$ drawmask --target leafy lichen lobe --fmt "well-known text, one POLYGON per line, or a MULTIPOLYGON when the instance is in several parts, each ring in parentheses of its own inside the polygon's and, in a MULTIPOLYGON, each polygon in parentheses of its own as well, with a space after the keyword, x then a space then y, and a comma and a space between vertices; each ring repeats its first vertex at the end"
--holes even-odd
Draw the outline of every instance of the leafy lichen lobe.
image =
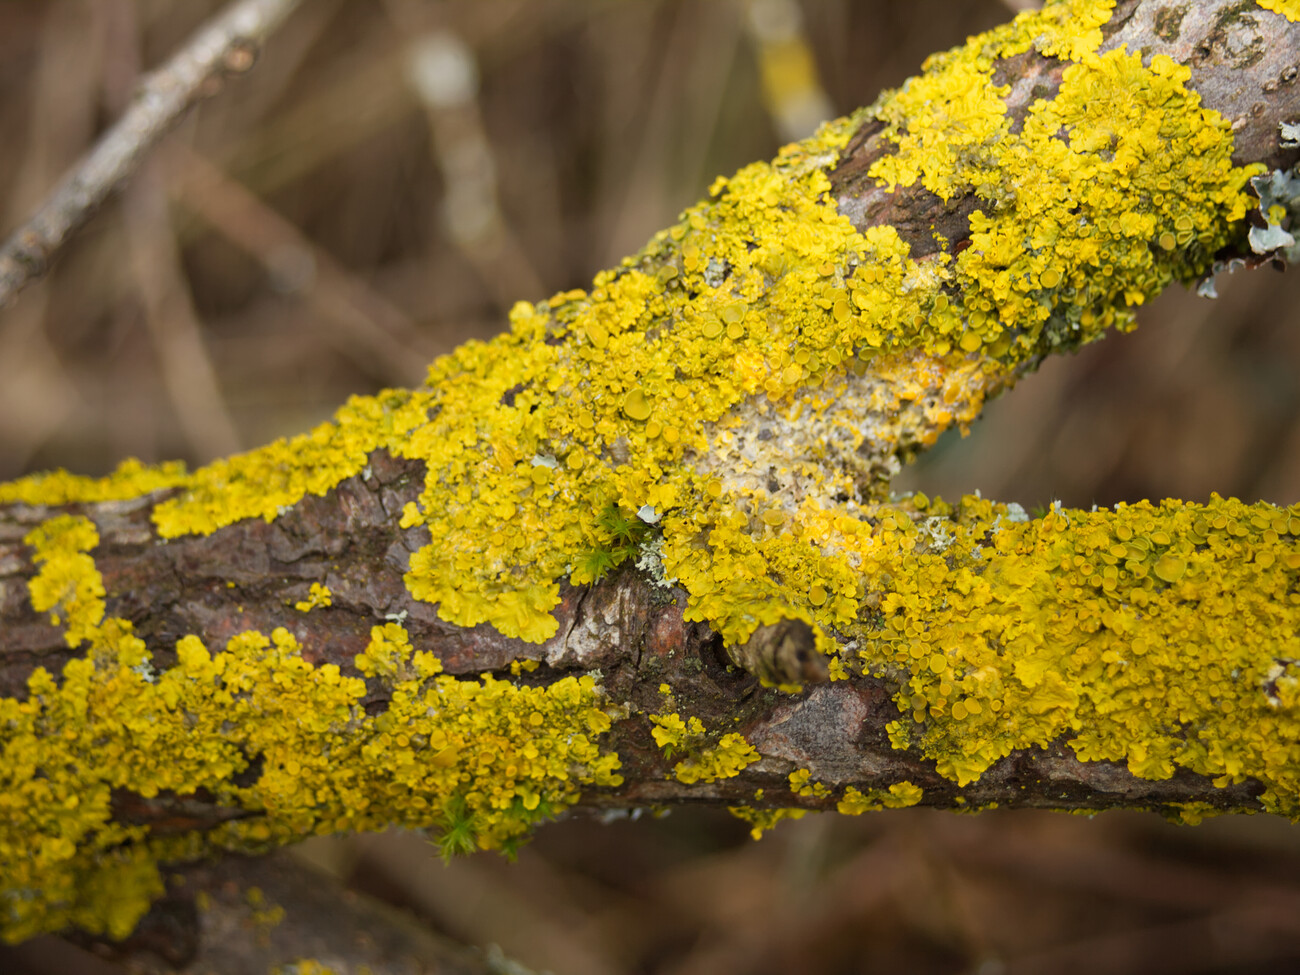
POLYGON ((1264 810, 1300 816, 1300 672, 1292 646, 1300 609, 1300 506, 1249 505, 1215 496, 1208 505, 1145 502, 1086 512, 1055 508, 1040 519, 1022 519, 1004 506, 970 496, 945 514, 943 543, 920 538, 924 523, 893 517, 873 539, 873 557, 863 564, 866 582, 884 593, 874 623, 859 631, 858 667, 898 680, 901 717, 886 727, 896 748, 918 748, 936 762, 937 772, 963 786, 976 781, 995 762, 1014 751, 1065 740, 1081 760, 1123 762, 1137 778, 1167 780, 1180 768, 1215 778, 1219 786, 1256 779, 1264 810))
POLYGON ((1281 14, 1292 22, 1300 21, 1300 0, 1258 0, 1258 6, 1263 9, 1281 14))

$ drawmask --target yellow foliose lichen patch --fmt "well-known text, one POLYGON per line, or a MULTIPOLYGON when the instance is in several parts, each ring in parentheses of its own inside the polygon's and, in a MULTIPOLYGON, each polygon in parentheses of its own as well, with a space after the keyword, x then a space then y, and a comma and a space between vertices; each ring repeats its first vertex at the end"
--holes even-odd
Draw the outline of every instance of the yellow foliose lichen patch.
POLYGON ((890 186, 920 183, 943 198, 972 192, 984 205, 971 216, 969 245, 951 262, 952 287, 961 300, 939 323, 950 321, 961 329, 960 348, 1019 358, 1036 350, 1087 342, 1111 327, 1132 327, 1131 310, 1173 282, 1199 276, 1251 206, 1245 182, 1261 168, 1232 166, 1229 124, 1185 87, 1191 70, 1160 54, 1144 61, 1121 47, 1101 55, 1092 54, 1111 3, 1058 3, 933 60, 925 76, 911 81, 877 110, 899 152, 876 162, 870 172, 890 186), (1078 60, 1064 70, 1057 95, 1034 102, 1016 133, 992 78, 996 59, 1018 53, 1033 44, 1046 53, 1078 60), (1058 32, 1067 23, 1078 31, 1069 41, 1058 32))
POLYGON ((99 543, 98 531, 90 520, 82 516, 62 515, 43 523, 24 538, 24 543, 34 548, 33 561, 41 568, 29 584, 31 602, 36 612, 49 612, 53 625, 65 625, 65 635, 69 647, 75 648, 92 635, 103 616, 105 608, 103 583, 88 552, 99 543))
POLYGON ((758 753, 740 733, 724 734, 713 748, 706 745, 706 727, 696 715, 684 720, 678 713, 649 716, 655 742, 668 758, 683 753, 688 756, 674 766, 674 774, 682 783, 709 782, 732 777, 760 758, 758 753))
POLYGON ((871 557, 862 563, 867 585, 881 594, 877 617, 858 631, 860 663, 868 672, 897 678, 900 719, 887 726, 895 747, 917 747, 936 761, 938 772, 964 786, 1009 752, 1065 739, 1081 760, 1122 761, 1138 778, 1166 779, 1180 768, 1213 777, 1220 786, 1255 778, 1265 787, 1260 800, 1268 811, 1300 815, 1300 666, 1294 663, 1293 635, 1300 621, 1300 506, 1288 509, 1215 497, 1208 505, 1145 502, 1088 512, 1053 509, 1040 519, 1017 518, 1003 506, 968 496, 918 550, 918 525, 898 522, 872 540, 871 557))
POLYGON ((711 782, 736 776, 747 766, 759 760, 761 756, 740 733, 730 733, 722 736, 716 747, 703 749, 675 766, 674 773, 678 780, 684 783, 711 782))
POLYGON ((136 498, 153 491, 175 487, 185 482, 187 475, 185 465, 179 462, 169 462, 156 466, 146 466, 136 459, 128 458, 120 463, 113 473, 103 478, 90 478, 59 470, 30 475, 11 482, 0 483, 0 504, 17 503, 55 505, 75 502, 86 503, 136 498))
MULTIPOLYGON (((899 152, 881 161, 879 175, 901 185, 917 179, 942 196, 973 192, 984 204, 972 219, 970 246, 918 264, 894 227, 854 231, 828 198, 825 171, 860 119, 833 124, 812 140, 713 185, 713 195, 620 268, 598 276, 591 290, 515 308, 512 335, 441 359, 430 374, 442 411, 403 449, 431 464, 420 512, 434 542, 413 559, 408 584, 420 598, 439 601, 443 617, 466 626, 487 621, 506 633, 540 641, 553 634, 559 577, 585 581, 603 570, 598 516, 610 507, 649 514, 667 573, 688 592, 690 618, 708 620, 730 643, 743 642, 764 620, 808 617, 821 637, 857 618, 861 591, 840 536, 863 533, 859 518, 814 500, 800 509, 767 496, 761 487, 728 485, 705 463, 741 416, 771 409, 816 425, 868 370, 950 370, 994 356, 1005 366, 1059 344, 1075 345, 1132 320, 1129 310, 1177 277, 1200 273, 1247 212, 1246 170, 1232 167, 1230 130, 1186 85, 1188 70, 1160 57, 1148 64, 1122 50, 1093 55, 1112 3, 1079 1, 1046 7, 934 61, 928 74, 874 108, 899 143, 899 152), (1020 131, 1013 133, 992 74, 996 60, 1035 47, 1054 56, 1074 59, 1055 98, 1034 103, 1020 131)), ((993 377, 986 373, 951 400, 974 411, 993 377)), ((833 461, 812 459, 808 478, 838 477, 833 461)), ((930 418, 935 431, 971 415, 956 409, 930 418)))
POLYGON ((372 397, 354 397, 338 411, 334 422, 320 425, 311 432, 215 462, 193 473, 180 484, 181 494, 158 505, 153 516, 160 536, 170 538, 191 534, 207 534, 241 519, 259 517, 269 521, 308 494, 322 495, 348 477, 363 473, 369 453, 406 434, 423 420, 428 404, 426 394, 389 390, 372 397))
POLYGON ((799 796, 813 798, 823 798, 830 795, 830 789, 825 784, 811 780, 811 771, 807 769, 799 769, 789 775, 788 780, 792 792, 799 796))
POLYGON ((687 720, 683 720, 677 712, 663 715, 650 715, 649 719, 652 724, 652 735, 658 747, 668 756, 685 751, 702 741, 706 729, 698 717, 692 716, 687 720))
MULTIPOLYGON (((1131 324, 1131 310, 1176 277, 1200 274, 1241 225, 1250 170, 1231 166, 1231 131, 1187 86, 1188 69, 1121 49, 1096 54, 1111 2, 1073 0, 1048 5, 928 62, 926 74, 866 111, 725 180, 635 257, 596 277, 592 287, 512 310, 510 333, 488 343, 470 343, 432 365, 426 389, 351 400, 332 424, 183 476, 125 471, 103 483, 28 479, 6 489, 12 498, 59 503, 173 486, 178 492, 153 511, 163 538, 211 531, 245 517, 272 519, 285 507, 364 471, 370 452, 381 448, 425 463, 428 478, 399 524, 430 533, 405 577, 411 592, 463 627, 483 622, 532 642, 553 636, 560 581, 593 582, 636 553, 646 555, 688 595, 687 617, 707 621, 733 644, 767 622, 803 618, 828 653, 842 636, 865 634, 863 664, 904 678, 895 743, 920 743, 955 780, 971 781, 1007 750, 1073 733, 1081 756, 1121 756, 1137 774, 1166 775, 1175 765, 1262 776, 1277 788, 1265 800, 1283 806, 1290 748, 1257 741, 1195 749, 1177 717, 1106 712, 1101 731, 1081 732, 1088 707, 1102 707, 1082 676, 1148 680, 1173 658, 1110 648, 1061 662, 1037 642, 1072 612, 1050 598, 1043 578, 1098 567, 1091 549, 1080 564, 1037 562, 1011 545, 1059 517, 1024 528, 965 503, 955 522, 940 511, 919 520, 872 505, 880 499, 848 463, 867 442, 852 413, 892 416, 918 400, 919 445, 973 416, 983 396, 1024 359, 1131 324), (916 260, 898 229, 879 225, 859 233, 837 209, 827 173, 860 124, 875 115, 898 150, 878 163, 877 177, 901 188, 917 182, 943 197, 975 195, 968 246, 916 260), (1017 130, 992 79, 999 60, 1032 49, 1067 61, 1057 93, 1031 103, 1017 130), (727 445, 755 421, 825 435, 800 441, 802 452, 747 480, 720 464, 756 448, 727 445), (995 560, 977 564, 968 553, 989 548, 984 532, 997 540, 995 560), (768 474, 798 489, 770 489, 768 474)), ((1284 551, 1260 535, 1274 574, 1257 559, 1227 570, 1211 545, 1160 546, 1159 557, 1120 556, 1084 577, 1090 587, 1125 584, 1136 602, 1115 604, 1093 634, 1156 618, 1145 607, 1206 578, 1235 581, 1234 572, 1263 572, 1276 587, 1284 551)), ((1267 642, 1240 648, 1267 694, 1233 685, 1244 701, 1290 715, 1291 659, 1267 642)), ((43 606, 93 605, 92 590, 72 599, 60 573, 83 579, 82 549, 51 546, 38 588, 43 606)), ((406 653, 392 634, 374 641, 374 679, 394 680, 406 653)), ((691 772, 698 780, 736 765, 744 750, 733 740, 726 759, 691 772)), ((889 427, 876 446, 885 453, 901 444, 902 427, 889 427)), ((1166 618, 1190 627, 1175 599, 1166 618)), ((88 624, 75 624, 69 639, 89 639, 88 624)), ((1198 639, 1223 639, 1206 621, 1198 639)), ((1073 530, 1051 543, 1075 545, 1073 530)))
POLYGON ((304 613, 318 607, 328 607, 332 605, 332 593, 326 585, 314 582, 310 586, 308 598, 294 602, 294 609, 304 613))
POLYGON ((566 677, 546 687, 521 687, 489 677, 462 681, 442 674, 437 657, 412 648, 408 635, 395 623, 376 628, 357 668, 385 684, 389 704, 380 714, 366 714, 366 681, 343 675, 336 665, 312 666, 289 631, 239 633, 215 654, 193 634, 176 642, 177 665, 160 672, 127 621, 104 617, 103 584, 88 552, 98 542, 94 526, 85 518, 59 515, 27 536, 41 570, 30 584, 34 604, 62 620, 70 637, 89 644, 87 656, 68 662, 58 680, 41 667, 31 674, 25 699, 0 698, 0 935, 11 942, 70 925, 123 938, 162 888, 158 864, 222 848, 255 851, 317 833, 379 829, 395 824, 436 828, 444 853, 483 848, 514 849, 532 825, 573 803, 584 786, 618 784, 618 756, 601 753, 595 740, 611 726, 593 677, 566 677), (253 814, 175 837, 116 820, 110 803, 117 790, 166 805, 168 796, 206 795, 214 806, 253 814), (242 772, 254 781, 235 785, 242 772))
POLYGON ((1232 132, 1187 86, 1188 70, 1166 59, 1117 50, 1097 54, 1110 0, 1068 0, 1047 5, 927 62, 926 73, 865 111, 711 186, 710 197, 590 287, 512 309, 510 332, 489 343, 473 342, 432 364, 425 389, 353 399, 329 425, 196 471, 124 469, 105 482, 72 482, 60 474, 0 487, 0 497, 57 503, 174 487, 177 495, 157 505, 153 521, 164 538, 210 532, 243 518, 273 519, 288 506, 365 471, 369 453, 381 448, 427 465, 420 499, 404 508, 400 525, 428 529, 429 543, 412 557, 406 582, 414 597, 438 604, 441 618, 466 627, 487 622, 506 635, 540 643, 555 634, 560 580, 592 583, 650 545, 663 579, 686 590, 690 618, 706 620, 734 644, 774 617, 807 619, 825 651, 863 612, 853 553, 872 530, 854 505, 880 499, 885 472, 853 468, 863 452, 891 460, 906 436, 924 447, 948 425, 965 424, 1022 360, 1132 324, 1131 310, 1175 278, 1199 275, 1241 225, 1250 170, 1231 166, 1232 132), (917 182, 945 198, 974 194, 968 246, 914 259, 903 235, 887 224, 858 231, 837 208, 828 174, 856 131, 874 115, 898 150, 877 162, 876 177, 902 188, 917 182), (1034 101, 1018 129, 1007 117, 1004 88, 992 83, 998 61, 1031 50, 1068 61, 1055 96, 1034 101), (727 477, 740 431, 767 418, 791 435, 810 431, 772 475, 789 489, 773 492, 766 477, 727 477), (616 541, 608 528, 609 513, 644 524, 640 535, 616 541), (885 423, 868 442, 862 416, 892 417, 909 408, 916 421, 885 423))
POLYGON ((1266 10, 1278 13, 1286 17, 1288 21, 1295 22, 1300 20, 1300 0, 1258 0, 1258 6, 1266 10))
POLYGON ((760 809, 747 806, 733 806, 727 808, 731 815, 751 825, 750 835, 753 840, 760 840, 764 833, 772 829, 781 821, 802 819, 809 810, 794 808, 760 809))
POLYGON ((890 808, 906 808, 918 804, 923 796, 923 789, 910 781, 904 780, 885 789, 871 789, 864 793, 852 786, 846 787, 844 796, 837 804, 837 811, 844 815, 860 815, 866 812, 890 808))

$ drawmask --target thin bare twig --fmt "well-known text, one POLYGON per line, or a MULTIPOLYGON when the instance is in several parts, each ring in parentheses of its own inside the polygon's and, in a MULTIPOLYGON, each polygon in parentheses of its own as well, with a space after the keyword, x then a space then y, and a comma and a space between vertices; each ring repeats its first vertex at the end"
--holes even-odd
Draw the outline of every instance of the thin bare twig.
POLYGON ((0 308, 9 303, 24 286, 43 275, 55 255, 111 192, 137 168, 145 155, 188 109, 217 86, 223 77, 245 72, 253 65, 261 45, 301 0, 238 0, 202 27, 170 61, 144 79, 130 108, 70 171, 27 222, 16 230, 0 249, 0 308))

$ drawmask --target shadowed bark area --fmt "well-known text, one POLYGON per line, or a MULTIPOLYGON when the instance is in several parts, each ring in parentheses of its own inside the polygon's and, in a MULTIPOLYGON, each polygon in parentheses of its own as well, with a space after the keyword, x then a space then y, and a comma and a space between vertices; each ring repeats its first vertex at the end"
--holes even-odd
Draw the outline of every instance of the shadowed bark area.
POLYGON ((280 853, 258 858, 236 857, 175 870, 169 878, 169 889, 127 939, 116 943, 72 933, 65 942, 45 936, 14 949, 0 947, 0 960, 41 970, 50 965, 91 975, 128 970, 143 975, 155 975, 180 970, 237 975, 260 975, 310 959, 332 971, 369 971, 410 975, 488 975, 501 970, 501 954, 464 947, 425 929, 414 919, 374 899, 353 893, 340 894, 323 874, 280 853))

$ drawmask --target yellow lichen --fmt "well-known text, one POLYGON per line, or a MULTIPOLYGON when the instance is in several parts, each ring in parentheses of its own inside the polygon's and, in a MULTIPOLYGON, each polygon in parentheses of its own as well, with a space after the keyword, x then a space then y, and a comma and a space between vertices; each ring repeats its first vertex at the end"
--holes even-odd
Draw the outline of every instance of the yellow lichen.
POLYGON ((727 733, 712 747, 706 746, 706 727, 698 717, 694 716, 684 719, 676 712, 662 715, 650 715, 652 737, 668 758, 680 754, 686 754, 686 758, 675 765, 674 774, 682 783, 709 782, 732 777, 761 757, 740 733, 727 733))
POLYGON ((830 795, 830 789, 822 783, 811 781, 811 771, 807 769, 799 769, 789 775, 788 779, 791 791, 800 796, 814 798, 823 798, 830 795))
POLYGON ((722 736, 716 747, 704 749, 674 766, 674 773, 678 780, 686 784, 701 782, 707 783, 736 776, 747 766, 759 760, 761 756, 740 733, 730 733, 722 736))
POLYGON ((794 808, 760 809, 747 806, 732 806, 727 808, 731 815, 751 825, 750 836, 755 840, 761 839, 764 833, 772 829, 781 821, 802 819, 809 810, 794 808))
POLYGON ((837 804, 837 812, 846 815, 857 815, 886 808, 906 808, 918 804, 923 796, 923 789, 908 781, 904 780, 885 789, 872 789, 864 793, 852 786, 846 788, 844 796, 837 804))
POLYGON ((185 482, 188 476, 183 463, 170 462, 154 467, 145 466, 138 459, 130 458, 121 462, 113 473, 103 478, 90 478, 59 470, 35 474, 8 483, 0 483, 0 504, 17 503, 55 505, 73 502, 84 503, 135 498, 158 490, 175 487, 185 482))
POLYGON ((652 726, 652 736, 659 747, 669 756, 685 750, 702 739, 705 731, 704 725, 698 717, 691 716, 688 721, 683 720, 679 714, 672 713, 663 715, 649 715, 652 726))
MULTIPOLYGON (((966 424, 1019 360, 1132 324, 1131 310, 1175 278, 1196 276, 1235 231, 1249 203, 1243 188, 1253 169, 1232 167, 1229 127, 1187 88, 1188 70, 1159 55, 1147 63, 1122 49, 1095 54, 1112 2, 1069 0, 1027 14, 927 63, 927 72, 872 107, 898 149, 875 164, 878 178, 902 187, 918 181, 943 197, 974 193, 969 246, 916 261, 895 227, 854 228, 829 195, 828 171, 868 113, 831 123, 815 136, 711 186, 711 197, 591 287, 512 309, 510 333, 489 343, 473 342, 432 364, 426 388, 351 400, 331 424, 182 476, 171 470, 136 489, 165 484, 179 490, 153 510, 161 537, 210 532, 245 517, 275 518, 285 507, 364 471, 369 453, 379 448, 424 462, 428 473, 418 501, 405 506, 400 525, 427 528, 430 541, 412 557, 406 583, 414 597, 437 603, 440 617, 465 627, 488 622, 506 635, 540 643, 555 634, 560 579, 593 582, 643 542, 657 544, 664 574, 688 592, 688 618, 709 621, 728 643, 744 642, 764 618, 809 618, 825 651, 861 611, 854 564, 837 550, 837 522, 860 517, 826 500, 859 490, 851 476, 809 460, 789 476, 826 478, 802 506, 774 502, 760 482, 728 483, 699 463, 754 412, 815 426, 855 451, 864 434, 835 409, 868 373, 897 397, 873 406, 882 413, 938 387, 942 401, 925 408, 925 443, 950 424, 966 424), (998 61, 1032 49, 1069 61, 1056 96, 1035 101, 1017 131, 991 75, 998 61), (613 550, 601 517, 610 510, 647 517, 645 536, 613 550)), ((28 481, 7 496, 55 502, 102 497, 107 488, 28 481)))
POLYGON ((1208 818, 1215 817, 1222 814, 1223 810, 1217 808, 1206 802, 1186 802, 1171 804, 1170 808, 1164 812, 1173 821, 1181 825, 1198 825, 1208 818))
POLYGON ((1278 13, 1286 17, 1288 21, 1293 22, 1300 21, 1300 0, 1257 0, 1258 6, 1266 10, 1278 13))
MULTIPOLYGON (((1131 328, 1131 310, 1174 280, 1194 278, 1222 243, 1226 222, 1240 221, 1250 205, 1245 182, 1260 167, 1232 167, 1229 125, 1185 86, 1191 70, 1159 54, 1147 64, 1121 47, 1101 55, 1077 50, 1054 98, 1035 100, 1017 133, 991 80, 996 60, 1028 48, 1032 32, 1016 25, 1038 23, 1024 16, 1006 28, 971 40, 966 47, 938 58, 926 75, 909 83, 879 111, 900 151, 877 162, 870 172, 887 183, 906 186, 918 181, 945 199, 970 190, 985 204, 970 216, 970 245, 951 261, 950 281, 963 300, 931 320, 936 342, 948 333, 965 348, 1023 355, 1041 346, 1088 341, 1109 327, 1131 328)), ((1102 10, 1111 4, 1082 4, 1102 10)))
POLYGON ((308 598, 294 603, 294 609, 304 613, 318 607, 328 607, 332 605, 332 594, 328 587, 323 584, 313 582, 310 587, 308 598))
POLYGON ((105 611, 103 583, 88 552, 98 544, 99 536, 92 522, 82 516, 60 515, 45 522, 26 536, 23 542, 34 548, 33 561, 41 568, 29 584, 32 606, 38 612, 49 612, 52 624, 65 625, 65 637, 69 647, 76 648, 93 634, 105 611))
POLYGON ((86 518, 58 515, 27 536, 41 570, 30 584, 34 604, 64 620, 69 638, 90 643, 89 654, 65 664, 59 681, 41 667, 29 677, 25 699, 0 699, 4 754, 0 778, 0 932, 10 942, 70 924, 122 938, 163 888, 157 864, 221 848, 256 850, 319 833, 380 829, 396 824, 437 828, 443 851, 515 847, 532 824, 574 803, 584 786, 618 784, 618 756, 601 754, 594 740, 611 726, 593 677, 565 677, 546 687, 522 687, 484 675, 479 681, 444 676, 435 656, 412 648, 406 632, 394 624, 377 627, 357 669, 385 682, 389 704, 378 714, 366 714, 366 683, 332 665, 312 666, 288 630, 240 632, 215 654, 194 634, 176 641, 176 665, 159 672, 128 621, 104 616, 103 585, 90 555, 98 534, 86 518), (180 836, 115 819, 111 799, 118 790, 160 803, 164 819, 169 796, 207 794, 214 806, 245 810, 253 815, 180 836))
MULTIPOLYGON (((686 618, 707 621, 732 645, 777 619, 805 619, 826 653, 856 639, 858 666, 897 685, 893 745, 920 750, 948 779, 969 784, 1009 751, 1067 740, 1081 759, 1123 761, 1135 775, 1163 779, 1182 767, 1226 783, 1258 780, 1265 809, 1300 816, 1300 668, 1287 641, 1300 623, 1300 511, 1226 501, 1052 513, 1028 523, 979 498, 896 510, 826 453, 854 457, 864 445, 861 410, 892 418, 913 403, 922 431, 896 423, 881 435, 884 452, 966 423, 1025 360, 1132 325, 1132 310, 1173 280, 1198 276, 1241 229, 1252 168, 1233 167, 1230 128, 1186 86, 1190 72, 1164 57, 1098 49, 1109 0, 1050 3, 927 63, 927 73, 863 112, 711 186, 710 197, 591 287, 512 309, 508 335, 468 344, 431 365, 426 387, 351 399, 328 425, 194 471, 128 462, 104 480, 48 473, 0 486, 0 502, 59 505, 172 493, 152 509, 160 539, 209 533, 247 517, 272 521, 290 506, 367 472, 374 450, 421 462, 428 473, 399 525, 428 532, 405 581, 446 620, 540 643, 555 634, 560 580, 589 583, 633 554, 650 554, 687 597, 686 618), (874 116, 896 148, 873 172, 884 183, 976 198, 968 242, 918 259, 896 227, 857 229, 838 211, 827 175, 856 131, 874 116), (776 472, 804 486, 795 497, 710 463, 753 418, 819 434, 776 472), (998 60, 1031 50, 1066 61, 1056 94, 1032 102, 1017 129, 992 81, 998 60)), ((289 631, 239 633, 216 651, 191 634, 176 642, 177 665, 160 672, 127 621, 107 617, 89 520, 60 514, 33 530, 32 604, 90 652, 53 674, 33 672, 25 699, 0 699, 5 764, 0 770, 0 925, 9 939, 69 924, 123 934, 161 887, 156 863, 225 847, 249 849, 319 832, 437 823, 445 850, 511 846, 532 823, 575 801, 582 786, 614 783, 618 757, 600 754, 594 739, 609 726, 594 679, 567 677, 545 688, 451 678, 395 624, 377 627, 355 665, 365 680, 307 662, 289 631), (108 804, 115 788, 147 798, 205 790, 219 804, 261 812, 181 839, 114 822, 108 804), (363 708, 367 680, 390 701, 378 715, 363 708)), ((710 782, 736 774, 760 756, 739 733, 706 747, 705 728, 666 714, 652 719, 656 743, 688 754, 674 769, 681 782, 710 782)), ((841 807, 915 803, 921 792, 902 782, 881 794, 846 792, 841 807)))
POLYGON ((1145 502, 1086 512, 1054 508, 1039 520, 1014 520, 1005 507, 967 496, 945 523, 952 540, 946 549, 917 553, 917 527, 905 518, 871 538, 863 585, 881 594, 878 617, 858 635, 860 663, 873 673, 898 674, 900 718, 887 727, 895 747, 919 747, 945 776, 965 786, 1011 751, 1065 739, 1081 760, 1123 761, 1135 776, 1168 779, 1179 768, 1214 777, 1221 786, 1251 778, 1261 783, 1263 808, 1292 816, 1300 814, 1300 674, 1290 643, 1300 615, 1300 507, 1283 508, 1214 497, 1208 505, 1145 502))

